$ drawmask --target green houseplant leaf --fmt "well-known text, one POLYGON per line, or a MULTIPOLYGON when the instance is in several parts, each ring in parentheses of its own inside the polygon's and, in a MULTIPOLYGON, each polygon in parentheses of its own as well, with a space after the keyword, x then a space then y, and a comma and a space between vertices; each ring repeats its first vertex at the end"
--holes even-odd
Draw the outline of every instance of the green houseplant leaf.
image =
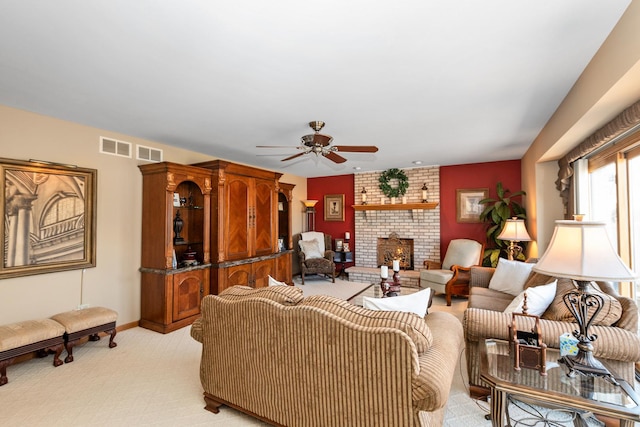
MULTIPOLYGON (((506 249, 508 246, 508 242, 497 238, 501 232, 507 220, 513 217, 521 219, 526 219, 526 209, 514 198, 520 198, 527 193, 523 191, 519 191, 511 193, 510 189, 505 189, 501 181, 496 184, 496 192, 497 198, 488 198, 482 199, 479 203, 486 206, 480 215, 480 220, 486 223, 486 235, 487 243, 483 258, 483 265, 493 267, 497 266, 498 260, 501 256, 506 256, 506 249)), ((525 256, 521 253, 518 258, 524 260, 525 256)))

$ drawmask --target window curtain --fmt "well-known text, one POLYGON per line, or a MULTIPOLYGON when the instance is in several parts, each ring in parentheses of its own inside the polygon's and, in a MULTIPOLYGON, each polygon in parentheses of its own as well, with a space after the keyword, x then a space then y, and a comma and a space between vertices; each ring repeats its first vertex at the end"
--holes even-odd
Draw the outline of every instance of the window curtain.
POLYGON ((574 172, 572 163, 577 160, 584 157, 617 138, 636 126, 640 125, 640 101, 637 101, 609 122, 583 141, 558 161, 559 167, 558 178, 556 181, 556 187, 559 191, 563 202, 566 217, 570 217, 571 208, 574 204, 572 186, 572 179, 574 172))

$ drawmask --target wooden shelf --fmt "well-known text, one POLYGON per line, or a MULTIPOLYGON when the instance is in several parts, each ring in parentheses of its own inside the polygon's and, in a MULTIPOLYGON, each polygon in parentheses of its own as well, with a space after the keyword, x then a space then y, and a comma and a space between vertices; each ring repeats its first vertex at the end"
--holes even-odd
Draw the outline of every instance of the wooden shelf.
POLYGON ((410 210, 435 209, 439 203, 435 202, 428 202, 426 203, 388 204, 380 205, 381 204, 352 205, 355 211, 380 210, 410 210))

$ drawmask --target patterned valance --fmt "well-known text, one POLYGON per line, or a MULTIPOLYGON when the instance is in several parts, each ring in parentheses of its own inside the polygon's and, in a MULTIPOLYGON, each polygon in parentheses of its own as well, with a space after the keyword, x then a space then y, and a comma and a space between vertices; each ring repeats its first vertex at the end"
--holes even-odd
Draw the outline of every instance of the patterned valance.
POLYGON ((577 160, 584 157, 640 124, 640 101, 637 101, 609 122, 583 141, 558 161, 559 167, 558 178, 556 181, 556 187, 559 191, 565 208, 565 212, 569 213, 568 210, 571 184, 573 173, 572 163, 577 160))

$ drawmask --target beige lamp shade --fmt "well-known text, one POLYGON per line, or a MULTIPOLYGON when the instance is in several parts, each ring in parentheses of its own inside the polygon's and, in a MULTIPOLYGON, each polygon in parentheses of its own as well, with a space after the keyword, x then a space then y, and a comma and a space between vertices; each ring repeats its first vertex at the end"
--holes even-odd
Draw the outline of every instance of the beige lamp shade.
POLYGON ((301 201, 306 208, 313 208, 318 202, 318 200, 301 200, 301 201))
POLYGON ((638 275, 631 271, 618 255, 609 238, 605 222, 558 220, 549 246, 536 265, 533 270, 546 275, 584 281, 632 281, 637 279, 638 275))
POLYGON ((507 220, 503 229, 499 236, 497 238, 501 240, 516 241, 516 242, 523 241, 532 241, 526 229, 525 224, 523 219, 518 219, 514 217, 514 218, 507 220))

